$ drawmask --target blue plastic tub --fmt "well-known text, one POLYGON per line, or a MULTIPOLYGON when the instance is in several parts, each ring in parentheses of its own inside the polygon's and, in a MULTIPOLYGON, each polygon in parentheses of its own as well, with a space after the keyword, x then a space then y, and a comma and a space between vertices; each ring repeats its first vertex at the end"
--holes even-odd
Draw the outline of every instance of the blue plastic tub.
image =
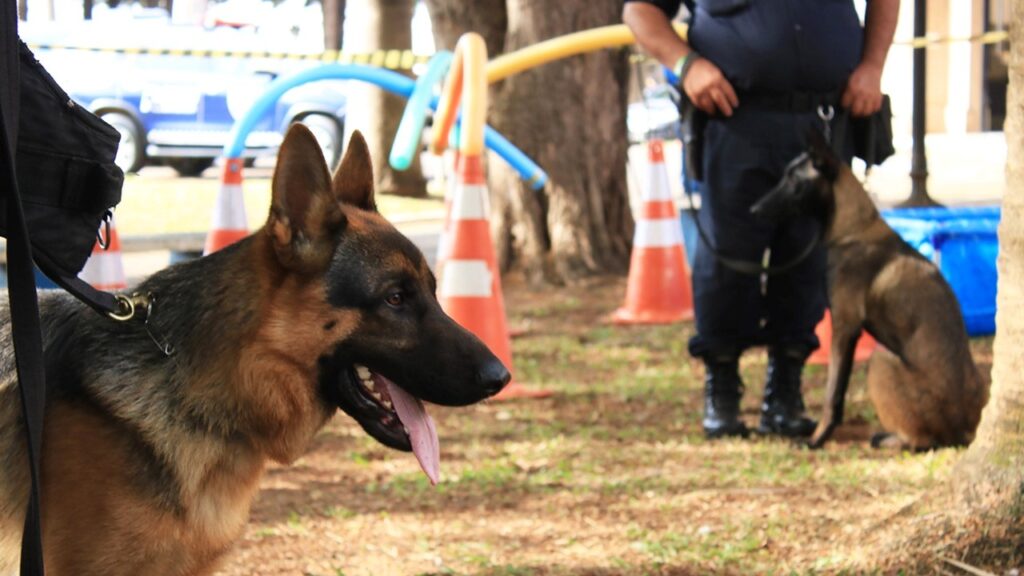
POLYGON ((953 220, 946 223, 934 234, 934 243, 937 255, 937 264, 958 298, 969 335, 993 334, 995 330, 998 240, 997 233, 998 219, 973 219, 969 220, 953 220))
POLYGON ((959 219, 973 219, 978 218, 999 220, 1002 208, 998 205, 977 205, 979 206, 933 207, 895 208, 882 211, 882 215, 887 221, 891 216, 916 220, 938 222, 959 219))
POLYGON ((904 240, 936 264, 957 296, 969 335, 975 336, 992 334, 995 330, 995 312, 997 276, 996 261, 998 250, 997 230, 1001 213, 1000 206, 968 206, 970 207, 908 208, 883 211, 882 216, 904 240))

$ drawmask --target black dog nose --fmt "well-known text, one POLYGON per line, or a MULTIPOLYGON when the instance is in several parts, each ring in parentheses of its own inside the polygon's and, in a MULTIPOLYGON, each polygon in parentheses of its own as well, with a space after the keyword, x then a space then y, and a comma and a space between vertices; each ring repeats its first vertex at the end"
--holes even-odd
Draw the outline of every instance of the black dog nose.
POLYGON ((477 376, 480 384, 484 390, 489 396, 497 393, 505 387, 511 379, 511 374, 501 361, 495 358, 485 363, 479 371, 477 376))

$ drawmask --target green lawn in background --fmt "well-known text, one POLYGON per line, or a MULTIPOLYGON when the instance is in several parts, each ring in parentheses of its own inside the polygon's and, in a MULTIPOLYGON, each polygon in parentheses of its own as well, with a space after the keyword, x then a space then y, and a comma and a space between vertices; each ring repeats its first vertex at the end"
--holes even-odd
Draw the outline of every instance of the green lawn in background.
MULTIPOLYGON (((203 178, 181 178, 160 172, 155 175, 147 170, 142 175, 134 174, 127 175, 123 189, 122 200, 115 212, 120 235, 145 235, 208 231, 212 219, 213 209, 220 187, 219 173, 216 168, 208 170, 203 178)), ((269 170, 258 171, 259 177, 246 177, 242 185, 249 228, 253 230, 262 225, 268 212, 270 197, 270 185, 269 170)), ((381 213, 390 218, 419 215, 426 217, 443 210, 443 203, 436 195, 423 199, 417 199, 378 194, 377 201, 381 213)))

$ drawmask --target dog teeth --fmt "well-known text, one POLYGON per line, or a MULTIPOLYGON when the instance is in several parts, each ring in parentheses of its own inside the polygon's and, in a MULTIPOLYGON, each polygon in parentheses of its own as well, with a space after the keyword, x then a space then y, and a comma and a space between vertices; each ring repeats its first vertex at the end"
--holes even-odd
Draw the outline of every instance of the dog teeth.
POLYGON ((371 371, 366 366, 360 365, 354 365, 355 371, 360 383, 371 397, 387 410, 394 410, 393 403, 386 389, 379 389, 378 384, 374 379, 371 371))
POLYGON ((356 365, 356 372, 360 380, 366 381, 371 379, 371 371, 367 367, 360 365, 356 365))

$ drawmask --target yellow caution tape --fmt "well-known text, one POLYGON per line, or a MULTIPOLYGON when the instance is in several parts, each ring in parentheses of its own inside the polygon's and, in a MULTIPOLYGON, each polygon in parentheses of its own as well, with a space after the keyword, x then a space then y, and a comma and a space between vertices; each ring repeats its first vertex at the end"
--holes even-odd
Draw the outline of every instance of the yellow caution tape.
MULTIPOLYGON (((239 51, 125 47, 90 47, 55 44, 30 44, 35 51, 55 50, 82 51, 112 54, 223 58, 314 60, 326 63, 367 64, 397 70, 411 70, 415 65, 427 63, 431 55, 418 55, 409 50, 380 50, 369 53, 355 53, 330 50, 318 53, 290 53, 263 51, 239 51)), ((630 31, 623 24, 583 31, 539 43, 515 53, 501 55, 488 63, 488 80, 494 82, 522 70, 554 59, 599 49, 631 44, 634 40, 630 31)), ((967 42, 985 45, 1008 41, 1009 35, 1004 29, 966 36, 932 34, 922 37, 895 41, 894 45, 918 48, 939 44, 967 42)), ((677 24, 677 30, 681 35, 685 34, 685 27, 677 24)))
POLYGON ((370 53, 345 53, 333 50, 316 53, 293 53, 262 51, 239 51, 122 47, 89 47, 54 44, 29 44, 34 51, 60 50, 93 52, 98 53, 155 56, 170 56, 212 58, 279 59, 298 60, 314 60, 326 63, 335 63, 348 64, 352 63, 367 64, 395 70, 409 70, 418 64, 427 62, 431 55, 414 54, 411 50, 380 50, 370 53))
POLYGON ((961 36, 930 34, 923 37, 918 37, 907 40, 895 41, 893 45, 899 45, 910 46, 914 48, 920 48, 936 44, 964 42, 978 43, 983 45, 1003 42, 1009 40, 1009 35, 1007 31, 1003 30, 998 30, 967 36, 961 36))

